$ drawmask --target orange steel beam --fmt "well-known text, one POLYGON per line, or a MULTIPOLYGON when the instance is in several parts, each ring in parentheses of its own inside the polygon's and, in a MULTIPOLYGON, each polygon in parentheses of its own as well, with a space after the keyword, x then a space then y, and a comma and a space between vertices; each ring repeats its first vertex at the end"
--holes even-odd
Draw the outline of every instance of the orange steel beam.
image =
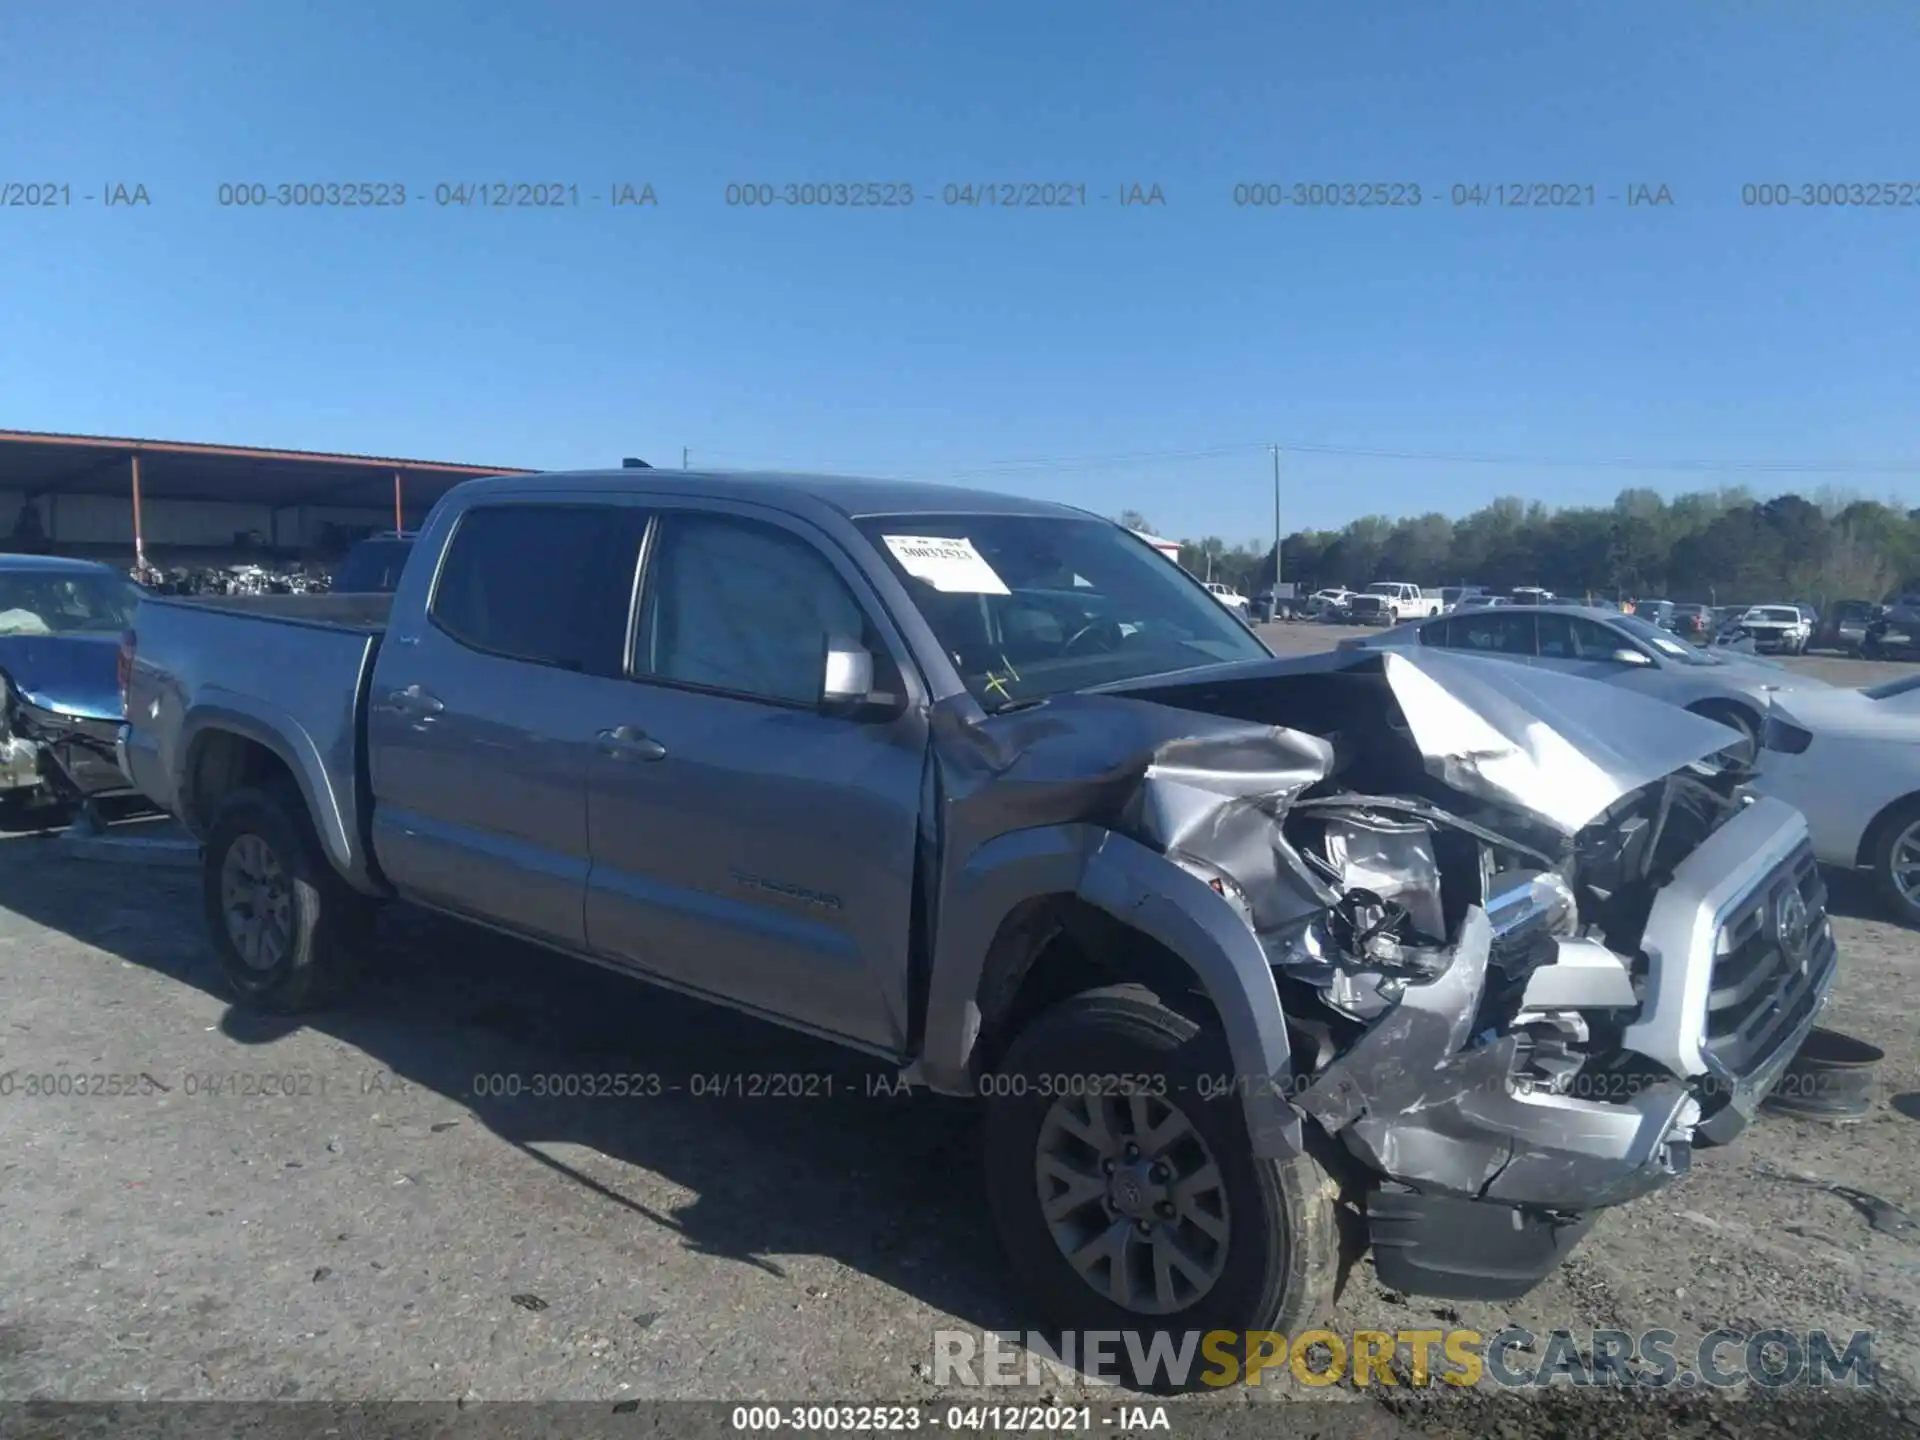
POLYGON ((396 534, 404 531, 402 501, 402 483, 401 472, 397 470, 394 473, 394 508, 395 528, 396 534))
POLYGON ((141 504, 140 473, 140 456, 136 452, 131 458, 131 474, 132 514, 136 564, 144 570, 145 564, 141 504))

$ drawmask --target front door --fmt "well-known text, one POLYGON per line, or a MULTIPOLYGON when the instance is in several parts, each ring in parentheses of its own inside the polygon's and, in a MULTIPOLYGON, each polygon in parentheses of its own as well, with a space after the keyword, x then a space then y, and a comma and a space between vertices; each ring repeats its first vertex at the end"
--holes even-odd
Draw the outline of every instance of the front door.
POLYGON ((592 857, 586 921, 590 946, 698 990, 896 1054, 908 1045, 907 967, 927 739, 919 707, 904 703, 875 718, 824 713, 819 703, 824 642, 829 633, 864 642, 876 655, 876 684, 906 699, 902 647, 866 584, 829 538, 798 521, 745 508, 661 510, 648 550, 627 695, 597 714, 610 735, 591 760, 587 816, 592 857))

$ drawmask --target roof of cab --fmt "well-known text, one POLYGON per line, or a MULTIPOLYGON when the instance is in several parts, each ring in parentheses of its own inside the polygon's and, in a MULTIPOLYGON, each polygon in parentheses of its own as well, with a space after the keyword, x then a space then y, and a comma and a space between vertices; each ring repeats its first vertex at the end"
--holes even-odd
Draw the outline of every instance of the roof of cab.
POLYGON ((460 491, 519 495, 553 489, 645 490, 653 493, 708 496, 790 508, 796 501, 821 503, 850 518, 912 514, 970 514, 1037 515, 1087 519, 1090 513, 1062 504, 949 485, 870 478, 785 472, 698 472, 645 468, 627 468, 492 477, 466 481, 460 491))
POLYGON ((0 553, 0 570, 18 572, 27 571, 65 573, 96 573, 103 572, 118 575, 122 572, 104 563, 68 557, 32 554, 0 553))

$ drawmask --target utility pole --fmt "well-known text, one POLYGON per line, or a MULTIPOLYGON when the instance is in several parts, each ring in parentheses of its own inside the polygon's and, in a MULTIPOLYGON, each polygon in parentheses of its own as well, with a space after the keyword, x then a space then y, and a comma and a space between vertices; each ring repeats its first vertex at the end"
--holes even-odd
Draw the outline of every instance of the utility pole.
POLYGON ((682 459, 682 467, 683 471, 687 471, 689 464, 689 449, 683 446, 682 459))
POLYGON ((1281 576, 1281 526, 1280 447, 1275 443, 1272 448, 1274 495, 1274 563, 1273 592, 1275 607, 1279 604, 1281 576))

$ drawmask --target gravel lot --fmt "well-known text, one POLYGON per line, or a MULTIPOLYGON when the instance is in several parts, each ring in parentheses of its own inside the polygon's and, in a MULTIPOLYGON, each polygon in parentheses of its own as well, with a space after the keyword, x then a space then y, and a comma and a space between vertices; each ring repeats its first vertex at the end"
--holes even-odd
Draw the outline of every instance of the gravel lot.
MULTIPOLYGON (((1018 1329, 984 1217, 967 1106, 874 1092, 889 1076, 866 1060, 489 935, 409 912, 384 917, 380 973, 354 1004, 301 1026, 253 1019, 227 1005, 202 942, 196 872, 71 860, 45 835, 0 839, 0 1118, 0 1397, 75 1399, 929 1399, 935 1329, 1018 1329), (654 1096, 562 1101, 481 1093, 555 1073, 625 1075, 654 1096), (831 1098, 753 1098, 695 1093, 747 1073, 831 1076, 831 1098)), ((1871 1229, 1855 1203, 1793 1176, 1838 1183, 1920 1212, 1920 1062, 1915 1049, 1916 936, 1877 919, 1863 888, 1834 877, 1844 966, 1828 1022, 1885 1049, 1879 1108, 1849 1127, 1770 1116, 1728 1150, 1700 1154, 1687 1180, 1605 1218, 1560 1273, 1522 1303, 1450 1306, 1387 1294, 1364 1265, 1353 1274, 1337 1320, 1344 1327, 1672 1328, 1685 1338, 1717 1327, 1870 1330, 1892 1409, 1825 1398, 1821 1423, 1835 1437, 1892 1422, 1920 1382, 1920 1238, 1871 1229)), ((1176 1403, 1236 1407, 1284 1399, 1351 1400, 1340 1432, 1531 1433, 1538 1421, 1621 1434, 1631 1415, 1544 1400, 1508 1419, 1507 1403, 1313 1390, 1268 1384, 1176 1403)), ((1729 1422, 1697 1395, 1647 1421, 1706 1435, 1729 1422)), ((1815 657, 1794 663, 1855 685, 1900 668, 1815 657)), ((1267 626, 1276 649, 1324 648, 1328 629, 1267 626)))

